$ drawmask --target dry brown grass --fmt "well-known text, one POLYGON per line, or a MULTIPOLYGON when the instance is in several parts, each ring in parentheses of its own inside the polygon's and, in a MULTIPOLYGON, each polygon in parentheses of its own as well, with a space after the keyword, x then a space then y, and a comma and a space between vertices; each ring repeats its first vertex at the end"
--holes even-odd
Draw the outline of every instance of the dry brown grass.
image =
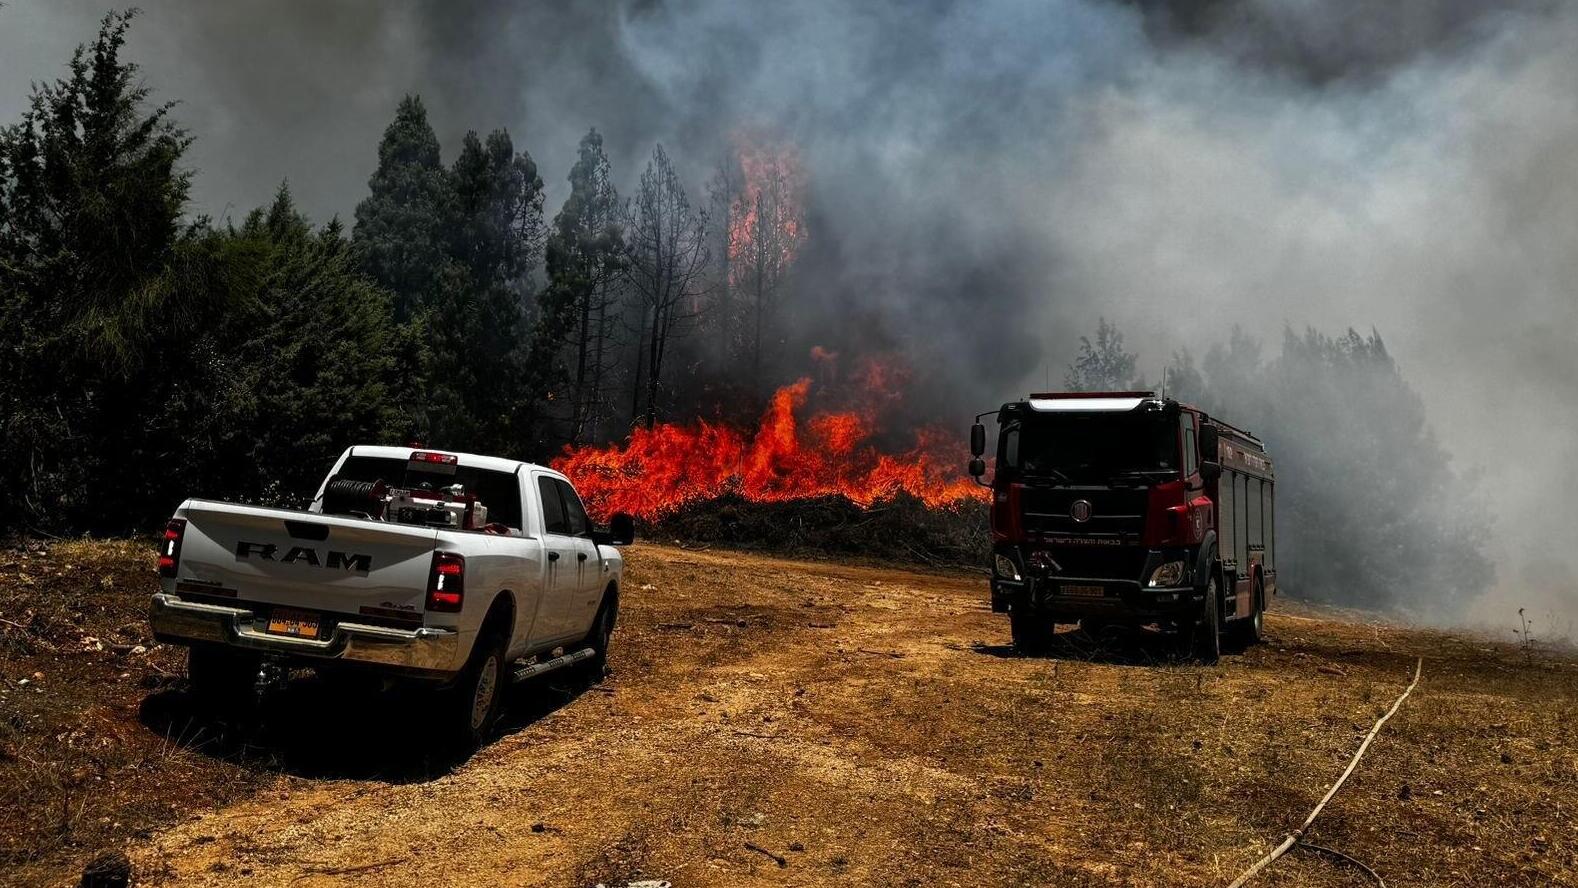
POLYGON ((185 664, 180 651, 153 645, 145 617, 149 594, 155 589, 153 544, 143 541, 28 542, 0 549, 0 823, 0 884, 40 884, 76 871, 92 853, 185 818, 191 810, 241 795, 259 779, 256 772, 197 752, 212 736, 197 724, 173 724, 163 733, 147 728, 138 717, 149 691, 179 683, 185 664))
MULTIPOLYGON (((1224 885, 1301 821, 1424 657, 1424 679, 1317 824, 1312 838, 1366 860, 1394 885, 1573 885, 1578 856, 1577 662, 1547 651, 1527 661, 1516 645, 1372 623, 1276 602, 1267 643, 1210 668, 1168 661, 1163 641, 1143 635, 1095 643, 1073 635, 1054 658, 1020 659, 1007 650, 1004 618, 988 613, 982 578, 642 545, 633 549, 611 681, 593 693, 529 688, 516 700, 505 736, 459 767, 403 772, 393 727, 368 732, 353 718, 312 710, 281 716, 318 747, 351 747, 344 760, 273 779, 268 792, 215 809, 181 785, 134 775, 174 774, 201 787, 236 764, 198 752, 111 773, 173 810, 146 820, 152 836, 132 844, 139 871, 171 884, 422 884, 619 885, 636 878, 672 879, 676 886, 791 885, 1224 885), (744 846, 748 842, 783 857, 787 866, 744 846)), ((1260 885, 1360 886, 1357 874, 1322 859, 1295 853, 1278 862, 1260 885)), ((127 746, 163 742, 128 709, 113 709, 84 733, 127 746)), ((131 836, 126 828, 85 832, 96 813, 74 818, 75 851, 131 836)), ((127 575, 128 615, 152 588, 127 575)), ((48 803, 39 812, 15 805, 8 816, 52 824, 48 803)), ((14 653, 5 654, 6 699, 16 699, 14 653)), ((27 771, 0 761, 8 781, 27 771)), ((13 620, 14 594, 0 615, 13 620)))

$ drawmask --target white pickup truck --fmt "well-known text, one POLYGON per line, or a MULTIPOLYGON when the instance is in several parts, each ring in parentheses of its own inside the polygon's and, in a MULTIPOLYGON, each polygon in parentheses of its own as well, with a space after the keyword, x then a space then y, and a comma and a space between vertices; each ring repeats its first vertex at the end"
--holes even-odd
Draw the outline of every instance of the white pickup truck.
POLYGON ((164 530, 158 561, 162 589, 152 598, 151 625, 159 641, 189 646, 189 675, 195 692, 214 697, 250 693, 255 682, 286 667, 309 665, 327 673, 358 671, 384 677, 416 679, 434 686, 444 702, 446 724, 462 742, 481 743, 499 716, 503 685, 576 664, 601 674, 618 611, 623 562, 615 546, 631 543, 634 527, 628 515, 615 515, 608 528, 593 527, 575 490, 563 475, 538 465, 485 456, 398 447, 356 446, 342 453, 305 513, 193 499, 182 503, 164 530))

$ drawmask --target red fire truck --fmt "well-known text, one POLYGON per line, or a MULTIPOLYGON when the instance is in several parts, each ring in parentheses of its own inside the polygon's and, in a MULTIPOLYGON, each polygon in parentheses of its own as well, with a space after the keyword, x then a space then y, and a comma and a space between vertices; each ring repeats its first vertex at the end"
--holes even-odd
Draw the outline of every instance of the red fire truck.
MULTIPOLYGON (((1052 640, 1055 624, 1077 622, 1090 633, 1112 624, 1154 624, 1176 631, 1184 649, 1207 663, 1218 659, 1224 637, 1243 646, 1259 640, 1267 597, 1276 593, 1273 466, 1260 439, 1195 407, 1138 391, 1036 394, 1000 407, 991 512, 993 547, 992 608, 1009 615, 1014 645, 1023 652, 1043 652, 1052 640)), ((986 475, 984 413, 972 428, 970 473, 979 480, 986 475)))

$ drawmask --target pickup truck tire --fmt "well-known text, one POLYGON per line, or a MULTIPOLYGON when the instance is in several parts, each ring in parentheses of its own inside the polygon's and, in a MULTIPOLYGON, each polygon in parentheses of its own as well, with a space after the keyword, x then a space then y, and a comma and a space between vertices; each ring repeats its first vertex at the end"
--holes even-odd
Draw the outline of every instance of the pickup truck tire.
POLYGON ((584 643, 595 651, 594 657, 587 661, 586 672, 588 678, 594 682, 601 680, 607 673, 607 659, 618 614, 618 595, 611 585, 605 593, 591 631, 584 643))
POLYGON ((505 639, 489 625, 477 639, 469 661, 455 685, 446 692, 447 724, 459 746, 466 750, 476 749, 489 739, 498 721, 507 684, 505 639))
POLYGON ((192 646, 188 651, 187 672, 191 692, 196 699, 209 704, 234 704, 251 699, 260 664, 259 658, 254 655, 215 647, 192 646))
POLYGON ((1010 629, 1013 646, 1019 653, 1033 656, 1045 654, 1051 649, 1054 640, 1055 626, 1051 619, 1032 610, 1016 608, 1010 611, 1010 629))

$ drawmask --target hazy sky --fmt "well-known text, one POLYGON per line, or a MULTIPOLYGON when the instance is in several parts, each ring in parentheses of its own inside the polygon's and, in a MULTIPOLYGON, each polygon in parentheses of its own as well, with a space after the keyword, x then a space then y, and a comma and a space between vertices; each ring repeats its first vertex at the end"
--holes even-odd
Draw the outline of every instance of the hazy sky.
MULTIPOLYGON (((659 139, 696 187, 736 131, 769 132, 796 145, 811 182, 805 324, 836 326, 907 350, 931 372, 929 393, 952 422, 1060 374, 1081 334, 1102 314, 1122 325, 1152 379, 1177 347, 1202 352, 1236 321, 1275 348, 1285 325, 1380 330, 1460 467, 1483 472, 1479 488, 1496 521, 1502 587, 1490 615, 1525 600, 1578 617, 1572 527, 1578 527, 1578 347, 1578 8, 1553 2, 1310 0, 894 0, 757 4, 725 0, 568 4, 394 0, 143 0, 128 52, 194 135, 195 212, 241 215, 287 178, 309 214, 350 216, 372 169, 378 136, 402 94, 422 93, 447 150, 467 128, 505 127, 538 160, 556 209, 578 137, 593 124, 605 133, 617 176, 628 183, 659 139)), ((0 11, 0 120, 14 120, 33 80, 59 76, 74 44, 91 39, 103 2, 10 0, 0 11)))

